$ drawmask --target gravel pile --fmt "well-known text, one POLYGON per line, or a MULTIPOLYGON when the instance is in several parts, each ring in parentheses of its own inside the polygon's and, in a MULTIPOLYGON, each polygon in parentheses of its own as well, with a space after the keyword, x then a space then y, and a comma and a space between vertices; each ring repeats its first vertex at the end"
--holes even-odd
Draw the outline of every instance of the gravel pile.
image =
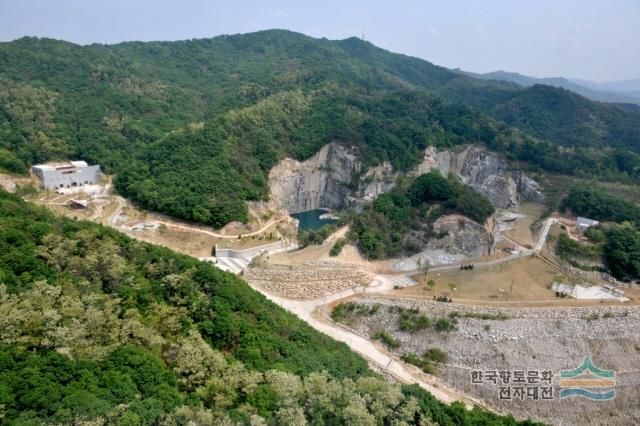
POLYGON ((250 268, 244 271, 244 279, 251 284, 274 294, 291 299, 305 300, 312 299, 335 293, 350 288, 366 286, 373 280, 373 273, 367 269, 357 265, 333 261, 321 261, 317 262, 306 262, 301 267, 287 268, 250 268))
POLYGON ((359 316, 348 325, 362 336, 370 336, 377 331, 384 330, 402 343, 397 354, 410 352, 421 356, 428 348, 439 348, 448 354, 448 365, 439 365, 437 375, 453 387, 484 401, 491 407, 500 411, 513 413, 519 418, 531 417, 541 421, 559 425, 611 425, 640 424, 640 348, 640 309, 636 306, 617 306, 562 308, 495 308, 425 301, 386 299, 380 296, 364 296, 356 302, 369 305, 382 304, 373 316, 359 316), (472 370, 552 370, 556 376, 553 382, 557 393, 559 370, 576 368, 587 355, 592 357, 594 364, 600 368, 616 371, 616 396, 614 400, 597 402, 581 398, 559 399, 557 395, 553 401, 516 400, 502 401, 498 398, 498 387, 494 385, 471 385, 470 376, 472 370), (456 330, 448 332, 439 332, 432 328, 414 332, 398 331, 399 314, 397 307, 416 308, 433 320, 443 317, 456 317, 456 330), (507 319, 480 319, 490 317, 507 319))

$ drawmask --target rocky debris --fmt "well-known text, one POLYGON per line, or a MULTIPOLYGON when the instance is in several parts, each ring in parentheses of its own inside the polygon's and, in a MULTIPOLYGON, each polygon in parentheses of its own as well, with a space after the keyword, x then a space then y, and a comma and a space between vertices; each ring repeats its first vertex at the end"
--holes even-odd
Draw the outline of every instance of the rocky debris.
POLYGON ((34 181, 29 178, 20 177, 6 174, 0 174, 0 187, 6 191, 11 193, 15 192, 18 186, 26 185, 30 184, 34 184, 34 187, 38 187, 34 183, 34 181))
POLYGON ((0 187, 6 191, 11 193, 15 192, 16 188, 16 183, 10 178, 4 175, 0 175, 0 187))
POLYGON ((429 348, 439 348, 448 354, 447 364, 437 366, 437 376, 450 386, 481 400, 498 411, 507 411, 519 418, 531 418, 551 424, 566 425, 582 424, 593 425, 639 424, 640 407, 637 403, 640 394, 640 306, 622 306, 568 307, 548 308, 505 308, 434 302, 429 300, 387 299, 381 296, 363 296, 356 303, 382 305, 374 315, 357 317, 349 326, 358 334, 368 337, 375 331, 384 330, 402 343, 398 353, 410 352, 420 356, 429 348), (595 402, 582 398, 556 399, 549 401, 536 401, 531 399, 499 400, 499 385, 473 385, 470 381, 470 371, 475 370, 548 370, 554 373, 553 386, 558 393, 559 370, 576 368, 588 354, 597 367, 616 371, 615 400, 595 402), (456 330, 444 334, 431 328, 414 332, 405 332, 398 329, 399 313, 390 307, 417 308, 432 319, 457 315, 456 330))
POLYGON ((306 262, 298 267, 282 267, 274 266, 266 268, 247 268, 244 273, 244 279, 251 284, 274 294, 291 299, 305 300, 317 298, 351 288, 366 286, 373 280, 373 273, 367 269, 359 265, 334 261, 323 260, 316 262, 306 262))
POLYGON ((452 254, 442 248, 437 250, 424 250, 416 254, 406 258, 399 259, 393 263, 393 268, 398 271, 414 271, 418 269, 418 259, 424 265, 428 264, 432 267, 442 265, 447 265, 462 261, 468 257, 463 254, 452 254))
POLYGON ((484 226, 462 215, 456 214, 450 214, 439 217, 432 225, 431 230, 421 229, 413 229, 405 235, 406 243, 420 248, 420 252, 408 258, 404 258, 394 264, 395 270, 409 270, 416 269, 416 262, 420 259, 432 266, 450 264, 471 257, 477 257, 491 254, 495 249, 499 228, 495 225, 493 217, 489 218, 484 226))
POLYGON ((433 223, 433 230, 439 238, 433 238, 427 243, 426 250, 445 250, 451 254, 462 254, 468 257, 474 257, 485 255, 492 250, 495 245, 495 237, 492 232, 493 226, 486 227, 462 215, 454 214, 440 217, 433 223))

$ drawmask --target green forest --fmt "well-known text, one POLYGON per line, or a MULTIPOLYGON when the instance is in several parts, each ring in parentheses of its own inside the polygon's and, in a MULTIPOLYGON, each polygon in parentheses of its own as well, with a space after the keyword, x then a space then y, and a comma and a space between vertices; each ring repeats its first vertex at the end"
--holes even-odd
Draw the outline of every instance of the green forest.
POLYGON ((246 200, 267 199, 267 172, 284 155, 305 160, 326 143, 337 142, 353 148, 367 166, 390 160, 396 170, 406 170, 421 160, 423 149, 430 145, 444 147, 471 143, 480 144, 531 167, 556 172, 635 182, 640 181, 640 114, 611 105, 596 103, 561 89, 544 86, 522 88, 512 84, 474 79, 418 59, 389 52, 356 38, 337 41, 313 38, 280 29, 255 33, 175 42, 129 42, 112 45, 95 44, 82 46, 62 41, 27 37, 0 45, 0 170, 24 174, 32 164, 57 159, 81 159, 100 164, 105 172, 116 175, 115 184, 118 191, 143 207, 217 227, 234 220, 247 220, 246 200))
MULTIPOLYGON (((594 232, 591 228, 584 234, 596 243, 600 243, 597 250, 603 252, 606 265, 613 276, 619 279, 628 280, 635 280, 640 279, 640 207, 636 204, 609 193, 602 189, 595 187, 578 187, 572 189, 560 205, 560 209, 581 216, 586 217, 604 222, 594 232)), ((585 251, 585 247, 577 247, 575 242, 570 248, 566 241, 562 248, 566 251, 577 250, 585 251)))
POLYGON ((459 182, 452 176, 444 178, 437 169, 416 178, 402 180, 390 191, 382 194, 364 208, 362 212, 347 214, 345 219, 351 222, 350 238, 357 242, 358 247, 369 259, 377 259, 415 253, 422 249, 418 242, 408 238, 410 232, 424 234, 425 240, 437 236, 432 226, 434 221, 444 214, 451 213, 458 213, 482 224, 494 213, 495 209, 487 198, 477 192, 472 188, 459 182))
POLYGON ((319 333, 251 289, 237 277, 209 264, 158 246, 136 241, 111 229, 94 224, 62 218, 0 190, 0 420, 7 425, 75 424, 160 425, 259 425, 348 424, 533 425, 477 409, 469 411, 459 404, 444 405, 416 386, 391 384, 369 370, 365 361, 341 344, 319 333))

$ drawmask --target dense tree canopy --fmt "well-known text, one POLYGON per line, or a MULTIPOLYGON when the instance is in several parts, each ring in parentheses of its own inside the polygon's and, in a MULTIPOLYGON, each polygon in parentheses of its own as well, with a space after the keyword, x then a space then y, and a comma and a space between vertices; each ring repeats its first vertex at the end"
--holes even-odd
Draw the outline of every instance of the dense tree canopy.
POLYGON ((615 195, 608 193, 601 189, 593 187, 578 187, 572 189, 562 202, 560 206, 560 210, 570 211, 576 215, 602 221, 622 222, 629 221, 640 225, 640 207, 634 203, 628 201, 615 195))
POLYGON ((441 214, 458 213, 482 224, 494 213, 495 209, 487 198, 470 187, 457 181, 455 177, 445 178, 435 169, 412 180, 402 180, 392 190, 379 196, 360 213, 350 215, 351 225, 351 237, 356 240, 359 248, 370 258, 374 259, 414 253, 420 250, 420 243, 416 242, 415 235, 420 234, 427 239, 436 237, 431 225, 441 214))
POLYGON ((634 180, 640 179, 640 114, 597 103, 559 89, 541 86, 524 89, 514 85, 470 78, 418 59, 390 53, 356 38, 339 41, 320 40, 290 32, 277 30, 199 40, 80 46, 50 39, 24 38, 0 45, 0 169, 13 172, 26 172, 28 165, 54 159, 81 158, 101 165, 106 172, 116 174, 116 189, 145 207, 214 226, 248 218, 244 201, 267 198, 266 176, 269 168, 286 155, 306 159, 326 143, 337 142, 353 148, 367 166, 389 160, 397 170, 406 170, 419 161, 426 145, 449 146, 464 143, 479 143, 515 159, 557 172, 634 180))
POLYGON ((621 279, 640 279, 640 233, 631 225, 623 225, 614 227, 607 232, 607 242, 604 250, 605 256, 605 260, 609 269, 614 276, 621 279))
POLYGON ((221 271, 210 264, 149 244, 135 241, 111 229, 89 223, 60 218, 0 190, 0 420, 7 425, 78 424, 151 425, 219 425, 385 424, 410 425, 418 418, 444 425, 466 424, 481 421, 497 425, 518 425, 516 420, 481 410, 469 411, 443 405, 421 389, 389 383, 369 370, 365 361, 346 347, 315 331, 250 288, 236 276, 221 271))

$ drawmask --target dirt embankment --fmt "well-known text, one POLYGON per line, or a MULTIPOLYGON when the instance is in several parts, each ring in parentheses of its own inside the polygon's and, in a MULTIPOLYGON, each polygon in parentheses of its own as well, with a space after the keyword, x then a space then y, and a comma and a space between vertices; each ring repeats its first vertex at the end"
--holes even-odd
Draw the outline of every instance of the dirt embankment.
POLYGON ((314 299, 348 289, 366 286, 372 281, 374 275, 370 270, 353 264, 325 260, 316 262, 307 262, 293 267, 275 266, 252 268, 245 269, 244 279, 252 285, 276 295, 282 296, 289 299, 304 300, 314 299))
POLYGON ((492 308, 414 300, 389 300, 381 296, 366 296, 356 301, 367 305, 382 304, 375 314, 358 316, 348 325, 360 335, 369 337, 377 331, 384 330, 400 342, 398 353, 411 353, 420 356, 429 348, 439 348, 448 354, 447 364, 437 366, 437 376, 450 386, 483 401, 490 407, 502 412, 509 412, 519 418, 531 418, 557 425, 640 425, 640 309, 634 306, 625 307, 619 306, 572 308, 492 308), (471 370, 549 370, 553 372, 554 399, 549 401, 528 399, 499 400, 499 385, 490 384, 476 385, 471 383, 471 370), (615 399, 607 401, 596 401, 578 397, 559 399, 559 371, 573 369, 580 366, 586 356, 590 356, 597 367, 615 371, 615 399), (456 317, 456 330, 438 333, 433 327, 414 332, 399 331, 399 312, 391 306, 418 309, 432 319, 456 317))

